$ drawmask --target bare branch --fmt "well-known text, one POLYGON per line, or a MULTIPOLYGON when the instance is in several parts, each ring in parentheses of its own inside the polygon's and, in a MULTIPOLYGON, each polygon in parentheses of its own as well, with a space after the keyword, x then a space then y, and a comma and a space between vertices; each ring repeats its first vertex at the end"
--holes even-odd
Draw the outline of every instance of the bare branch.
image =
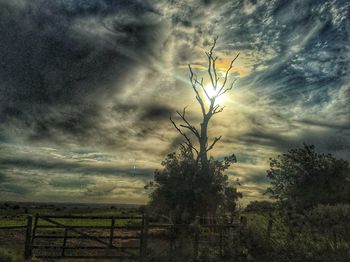
POLYGON ((190 71, 190 78, 191 84, 193 89, 196 94, 196 98, 199 103, 201 107, 201 110, 204 117, 206 113, 205 110, 205 106, 203 100, 200 95, 197 89, 196 85, 194 81, 194 74, 192 70, 190 63, 188 66, 190 71))
POLYGON ((214 88, 215 84, 212 73, 212 54, 210 53, 206 53, 208 58, 208 74, 210 78, 211 82, 214 88))
POLYGON ((220 108, 218 107, 220 106, 217 107, 214 109, 212 114, 214 114, 212 115, 220 113, 224 110, 225 106, 224 106, 220 108))
POLYGON ((191 142, 191 141, 187 135, 183 132, 182 131, 176 124, 172 119, 170 115, 170 120, 175 128, 186 140, 186 142, 185 142, 187 146, 193 149, 197 154, 198 156, 199 152, 196 148, 195 148, 191 142))
POLYGON ((215 85, 213 87, 215 91, 217 87, 218 76, 217 75, 216 65, 216 61, 218 58, 217 56, 214 60, 213 58, 213 69, 214 75, 215 85))
POLYGON ((214 39, 213 44, 209 52, 211 54, 212 54, 217 42, 218 38, 218 36, 214 37, 214 39))
POLYGON ((198 130, 194 126, 190 124, 188 120, 187 120, 185 116, 186 112, 186 108, 188 107, 184 107, 182 115, 179 111, 176 111, 176 112, 180 117, 186 124, 187 125, 180 124, 180 126, 188 129, 198 138, 200 137, 198 130))
POLYGON ((208 100, 212 99, 211 98, 208 93, 203 84, 203 76, 199 82, 196 74, 193 74, 193 80, 192 85, 194 85, 198 84, 201 88, 205 94, 208 100))
POLYGON ((232 80, 232 82, 229 88, 228 88, 224 90, 219 93, 218 92, 218 96, 220 96, 224 94, 228 91, 232 90, 233 88, 233 86, 237 80, 236 78, 233 82, 232 80))
POLYGON ((221 135, 220 137, 215 137, 213 143, 208 147, 206 151, 208 152, 209 150, 213 149, 213 148, 217 142, 221 139, 221 135))
POLYGON ((197 74, 194 73, 190 64, 188 65, 190 73, 190 82, 195 95, 196 99, 200 105, 203 116, 202 121, 198 130, 186 119, 186 106, 183 110, 182 113, 177 111, 177 113, 184 123, 178 125, 169 117, 176 130, 185 138, 185 144, 197 153, 197 161, 200 160, 204 170, 208 169, 208 163, 207 152, 211 150, 222 137, 215 137, 211 144, 208 147, 208 141, 207 130, 210 119, 216 114, 221 113, 224 109, 224 107, 215 104, 217 98, 232 89, 236 80, 232 81, 231 86, 226 87, 229 78, 229 74, 233 67, 233 64, 240 54, 238 53, 232 60, 222 76, 218 76, 217 65, 218 57, 214 57, 213 52, 216 46, 218 37, 215 37, 212 45, 209 51, 205 53, 207 57, 208 64, 207 71, 210 79, 209 81, 214 89, 214 93, 211 97, 209 91, 205 89, 203 82, 203 77, 199 78, 197 74), (184 129, 191 131, 197 138, 200 146, 200 150, 194 147, 184 129), (210 103, 205 103, 207 98, 210 103))
POLYGON ((217 84, 217 76, 215 63, 217 58, 213 58, 213 51, 216 45, 216 44, 218 37, 215 37, 214 40, 213 44, 209 52, 206 52, 206 54, 208 58, 208 72, 211 82, 213 86, 214 90, 216 90, 217 84), (213 74, 214 72, 214 76, 213 78, 213 74))
POLYGON ((239 52, 232 61, 231 59, 231 61, 230 66, 228 68, 225 73, 224 80, 224 81, 218 93, 219 94, 224 90, 228 77, 229 72, 230 72, 233 67, 233 64, 240 54, 239 52))

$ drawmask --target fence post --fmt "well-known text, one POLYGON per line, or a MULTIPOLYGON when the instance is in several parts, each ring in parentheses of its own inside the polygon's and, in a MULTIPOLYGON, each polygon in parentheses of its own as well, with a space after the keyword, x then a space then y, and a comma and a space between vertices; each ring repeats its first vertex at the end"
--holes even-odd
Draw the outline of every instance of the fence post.
POLYGON ((114 230, 115 222, 115 218, 112 218, 111 223, 110 233, 109 242, 109 246, 111 247, 113 246, 114 230))
POLYGON ((143 250, 144 234, 144 225, 145 223, 144 218, 145 220, 144 215, 144 211, 142 214, 141 228, 140 232, 141 230, 140 235, 140 258, 144 257, 143 256, 143 250))
POLYGON ((175 226, 171 225, 169 231, 170 231, 169 234, 170 232, 169 236, 170 234, 169 238, 170 236, 169 243, 169 260, 172 261, 173 261, 173 251, 174 247, 175 233, 174 227, 175 226))
POLYGON ((219 227, 220 233, 219 231, 220 235, 219 234, 220 239, 219 245, 220 251, 219 249, 220 258, 224 257, 223 256, 223 225, 220 225, 219 227))
POLYGON ((143 253, 144 251, 143 255, 146 256, 147 254, 148 238, 149 222, 149 218, 147 213, 146 212, 145 218, 145 222, 144 237, 143 246, 144 244, 143 253))
POLYGON ((32 217, 30 214, 27 218, 26 236, 25 239, 25 247, 24 258, 27 260, 31 258, 32 254, 31 242, 32 240, 32 217))
POLYGON ((142 218, 141 234, 140 243, 140 257, 143 258, 146 256, 147 242, 148 228, 149 224, 149 220, 147 214, 143 213, 142 218))
POLYGON ((194 232, 195 230, 194 235, 195 233, 194 238, 194 252, 193 257, 194 255, 194 261, 197 261, 199 252, 199 232, 200 218, 197 216, 195 220, 194 227, 194 232))
POLYGON ((64 257, 65 255, 65 251, 67 238, 68 232, 68 228, 65 228, 64 234, 64 238, 63 243, 61 256, 64 257))
POLYGON ((273 225, 273 218, 271 213, 269 213, 269 219, 267 227, 267 239, 270 239, 273 225))

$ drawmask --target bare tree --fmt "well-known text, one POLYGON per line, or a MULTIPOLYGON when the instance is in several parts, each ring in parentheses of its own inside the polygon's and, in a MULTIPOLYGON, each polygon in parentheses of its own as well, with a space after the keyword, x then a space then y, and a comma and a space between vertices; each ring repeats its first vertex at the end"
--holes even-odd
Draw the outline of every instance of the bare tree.
POLYGON ((199 78, 197 74, 193 72, 193 70, 190 64, 188 65, 190 74, 190 83, 195 95, 196 99, 200 106, 202 114, 202 121, 199 130, 187 120, 186 115, 186 107, 183 108, 182 112, 176 111, 177 115, 182 119, 182 124, 177 125, 170 116, 170 120, 176 129, 185 139, 185 144, 193 150, 197 155, 197 162, 200 161, 202 172, 206 172, 209 166, 208 157, 208 151, 210 151, 221 138, 221 136, 215 137, 214 138, 209 145, 208 140, 208 126, 211 119, 215 114, 221 113, 224 109, 224 107, 216 103, 217 99, 232 89, 235 82, 235 80, 228 84, 229 73, 233 67, 233 63, 238 58, 239 53, 231 60, 230 64, 221 77, 219 76, 216 64, 218 57, 213 55, 213 52, 218 38, 216 37, 209 52, 205 52, 208 59, 207 73, 213 90, 213 94, 210 94, 206 88, 203 77, 199 78), (199 150, 196 147, 184 130, 188 129, 196 138, 199 145, 199 150))

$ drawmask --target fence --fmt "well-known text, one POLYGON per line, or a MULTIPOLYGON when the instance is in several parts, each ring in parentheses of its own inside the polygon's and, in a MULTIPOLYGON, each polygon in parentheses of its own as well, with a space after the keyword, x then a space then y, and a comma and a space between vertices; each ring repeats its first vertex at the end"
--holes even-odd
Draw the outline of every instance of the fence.
POLYGON ((244 218, 239 224, 231 221, 215 221, 217 219, 197 218, 196 222, 190 225, 186 224, 172 224, 158 223, 144 214, 137 216, 65 216, 43 215, 38 214, 33 217, 28 215, 26 225, 13 227, 4 227, 0 229, 25 229, 25 248, 24 255, 26 259, 33 257, 50 259, 70 258, 74 259, 101 258, 121 259, 128 258, 132 259, 149 257, 166 255, 171 260, 174 254, 178 255, 178 250, 187 249, 190 256, 196 259, 204 248, 209 247, 216 250, 217 257, 222 257, 228 249, 227 241, 233 244, 239 240, 241 229, 246 225, 244 218), (182 239, 181 234, 186 236, 186 240, 182 239))

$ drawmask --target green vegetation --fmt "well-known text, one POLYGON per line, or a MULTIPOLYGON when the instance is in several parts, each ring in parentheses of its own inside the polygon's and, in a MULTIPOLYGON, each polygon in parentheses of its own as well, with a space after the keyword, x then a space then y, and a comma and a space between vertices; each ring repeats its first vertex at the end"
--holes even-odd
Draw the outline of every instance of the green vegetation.
POLYGON ((179 223, 188 223, 193 221, 196 216, 204 216, 230 213, 231 217, 236 210, 236 201, 241 195, 234 186, 229 184, 228 180, 228 176, 223 173, 230 165, 236 161, 235 156, 227 157, 222 161, 212 159, 208 160, 209 166, 209 171, 204 176, 198 168, 198 162, 194 157, 190 149, 183 147, 179 154, 169 154, 163 163, 164 169, 156 171, 154 181, 151 185, 155 188, 151 195, 150 209, 156 214, 161 214, 169 217, 172 222, 179 223))
MULTIPOLYGON (((98 216, 127 216, 140 215, 138 208, 128 208, 102 207, 88 208, 84 206, 64 207, 52 204, 49 206, 41 204, 37 204, 33 206, 23 203, 24 204, 10 203, 3 203, 0 207, 1 211, 0 222, 0 226, 21 226, 26 225, 27 217, 29 215, 35 216, 35 214, 56 215, 66 215, 87 216, 91 215, 98 216), (14 209, 13 206, 20 207, 14 209)), ((56 219, 56 221, 61 222, 67 225, 98 226, 110 226, 110 220, 100 220, 82 219, 78 220, 60 219, 56 219)), ((123 225, 132 223, 133 222, 126 219, 124 220, 117 220, 115 225, 123 225)), ((39 225, 48 225, 49 222, 39 221, 39 225)))
POLYGON ((350 233, 348 223, 350 205, 323 206, 321 205, 311 210, 304 216, 295 213, 291 213, 280 211, 272 213, 254 213, 250 212, 244 213, 248 218, 247 228, 243 234, 243 240, 241 244, 246 250, 246 259, 253 261, 289 261, 293 262, 304 261, 321 261, 325 262, 332 261, 349 261, 350 257, 350 233), (269 234, 269 221, 272 221, 271 230, 269 234))
POLYGON ((246 260, 259 261, 325 261, 350 261, 350 228, 348 223, 350 216, 350 174, 349 163, 341 159, 337 159, 330 154, 321 154, 316 152, 314 146, 305 144, 300 148, 292 149, 276 158, 271 159, 270 168, 267 172, 267 176, 271 179, 271 187, 267 188, 267 193, 277 202, 256 201, 249 204, 246 209, 244 215, 248 217, 248 226, 244 234, 244 240, 241 244, 246 248, 246 260))
POLYGON ((280 204, 300 211, 311 208, 319 204, 325 204, 350 203, 350 171, 348 162, 341 159, 337 159, 330 154, 322 154, 315 152, 315 146, 304 144, 303 147, 289 150, 288 153, 280 155, 276 159, 271 159, 270 168, 267 172, 268 177, 271 181, 271 187, 268 188, 266 193, 273 198, 278 200, 280 204))

